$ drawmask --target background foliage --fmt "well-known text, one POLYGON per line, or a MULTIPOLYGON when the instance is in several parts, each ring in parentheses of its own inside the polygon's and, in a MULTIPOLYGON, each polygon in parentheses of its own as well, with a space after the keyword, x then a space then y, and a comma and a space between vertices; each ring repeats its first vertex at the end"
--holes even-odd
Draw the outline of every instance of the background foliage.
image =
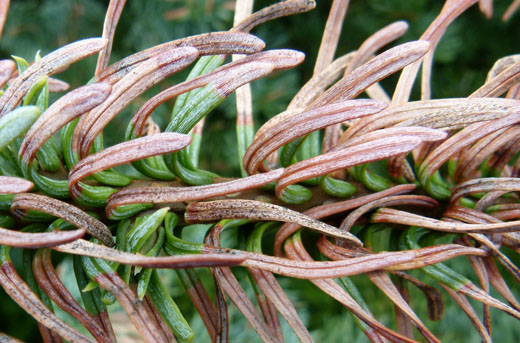
MULTIPOLYGON (((489 21, 474 6, 451 25, 436 51, 432 84, 434 99, 467 96, 484 82, 488 70, 498 58, 517 52, 520 45, 520 18, 518 14, 505 24, 499 18, 511 1, 495 1, 495 15, 489 21)), ((95 0, 32 0, 12 2, 0 46, 0 59, 16 55, 32 60, 37 50, 43 55, 72 41, 101 34, 107 1, 95 0)), ((232 24, 234 2, 229 0, 130 0, 125 8, 116 33, 112 60, 118 60, 132 53, 166 41, 203 32, 228 30, 232 24)), ((283 110, 297 90, 311 75, 331 1, 320 1, 315 11, 270 22, 253 31, 266 42, 266 49, 291 48, 306 52, 306 61, 296 69, 271 75, 252 84, 257 125, 283 110)), ((399 1, 377 0, 352 0, 348 12, 337 54, 343 54, 355 49, 373 32, 396 20, 407 20, 411 28, 396 44, 418 38, 440 10, 443 2, 436 0, 403 0, 399 1)), ((343 342, 345 329, 352 327, 351 343, 366 341, 355 327, 352 318, 342 306, 323 296, 307 281, 282 279, 281 282, 289 295, 296 287, 306 289, 305 299, 292 298, 299 311, 317 342, 343 342)), ((201 166, 226 176, 237 176, 239 172, 236 156, 235 113, 232 97, 209 116, 205 132, 201 160, 201 166)), ((38 336, 35 323, 0 290, 0 330, 27 341, 36 341, 38 336)), ((447 341, 479 341, 479 337, 459 310, 451 311, 449 306, 441 323, 424 322, 435 334, 439 333, 447 341)), ((391 302, 383 298, 364 276, 352 278, 363 289, 367 289, 365 295, 376 315, 385 324, 391 324, 391 316, 384 317, 384 313, 392 310, 391 302)), ((74 88, 87 82, 93 74, 96 59, 92 57, 73 66, 59 76, 74 88)), ((503 315, 491 316, 501 321, 494 323, 494 335, 497 342, 520 341, 520 334, 514 319, 503 315)), ((125 126, 129 117, 148 97, 146 93, 124 112, 109 126, 110 134, 105 135, 107 144, 121 140, 123 132, 117 129, 125 126)), ((246 329, 245 318, 234 313, 231 337, 252 342, 259 339, 254 332, 246 329)), ((171 110, 171 104, 161 106, 154 114, 154 120, 163 125, 171 110)), ((187 71, 178 74, 149 92, 154 93, 185 78, 187 71)), ((466 275, 473 275, 464 258, 453 260, 454 268, 466 275)), ((186 315, 193 314, 189 300, 176 299, 186 315)), ((272 1, 261 0, 254 5, 259 8, 269 5, 272 1)), ((425 313, 424 304, 414 304, 418 313, 425 313)), ((202 323, 193 322, 193 328, 203 332, 202 323)), ((172 291, 174 295, 179 284, 171 279, 172 291)), ((395 75, 384 81, 383 86, 396 81, 395 75)), ((296 337, 287 334, 288 341, 297 341, 296 337)))

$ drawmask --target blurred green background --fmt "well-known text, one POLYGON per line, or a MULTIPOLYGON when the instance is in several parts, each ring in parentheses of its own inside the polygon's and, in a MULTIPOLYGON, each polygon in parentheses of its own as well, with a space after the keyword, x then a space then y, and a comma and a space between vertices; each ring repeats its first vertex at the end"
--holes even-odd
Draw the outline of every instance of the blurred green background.
MULTIPOLYGON (((475 5, 457 20, 446 33, 435 54, 432 84, 433 98, 466 97, 484 82, 488 70, 498 58, 520 52, 520 12, 505 24, 499 19, 511 1, 495 1, 495 15, 486 20, 475 5)), ((0 58, 8 58, 13 54, 32 61, 38 49, 43 55, 74 40, 101 35, 107 1, 95 0, 13 0, 0 43, 0 58)), ((234 2, 230 0, 128 0, 116 33, 111 62, 138 51, 173 39, 205 32, 226 30, 231 27, 234 2)), ((274 115, 284 110, 292 97, 311 75, 331 1, 320 1, 314 11, 266 23, 252 31, 266 42, 266 49, 291 48, 306 52, 306 61, 293 70, 279 72, 253 83, 254 113, 257 126, 274 115)), ((367 37, 384 26, 397 20, 406 20, 410 25, 409 31, 396 44, 418 38, 439 12, 443 2, 438 0, 352 0, 346 17, 337 56, 356 49, 367 37)), ((366 342, 365 338, 354 325, 346 310, 326 296, 322 296, 309 282, 280 279, 297 305, 317 342, 345 342, 345 332, 349 333, 349 342, 366 342)), ((236 147, 234 98, 231 97, 208 117, 201 154, 201 166, 226 176, 239 176, 236 147)), ((0 330, 30 342, 39 341, 34 321, 20 310, 0 290, 0 330)), ((479 342, 478 337, 465 317, 449 300, 445 318, 439 323, 425 322, 444 342, 479 342)), ((186 78, 186 71, 174 76, 140 97, 111 123, 105 142, 110 145, 120 141, 129 118, 151 95, 186 78)), ((353 278, 363 290, 368 302, 382 322, 392 326, 392 306, 364 276, 353 278)), ((520 341, 518 322, 496 311, 492 311, 496 326, 493 334, 497 342, 509 342, 520 341)), ((92 77, 96 58, 92 57, 72 66, 58 77, 70 83, 72 88, 85 84, 92 77)), ((233 315, 232 342, 259 341, 251 330, 244 330, 244 320, 235 311, 233 315)), ((193 316, 193 310, 177 284, 171 287, 187 317, 193 316)), ((169 102, 155 111, 154 118, 161 126, 165 125, 173 103, 169 102)), ((474 276, 465 259, 459 258, 455 268, 468 276, 474 276)), ((413 303, 421 318, 426 318, 424 304, 420 294, 412 293, 420 300, 413 303)), ((383 87, 391 94, 397 78, 393 76, 383 82, 383 87)), ((270 5, 273 1, 256 1, 255 10, 270 5)), ((193 318, 193 326, 202 330, 200 322, 193 318)), ((296 342, 294 335, 289 335, 287 341, 296 342)), ((417 98, 418 90, 414 89, 413 97, 417 98)))

